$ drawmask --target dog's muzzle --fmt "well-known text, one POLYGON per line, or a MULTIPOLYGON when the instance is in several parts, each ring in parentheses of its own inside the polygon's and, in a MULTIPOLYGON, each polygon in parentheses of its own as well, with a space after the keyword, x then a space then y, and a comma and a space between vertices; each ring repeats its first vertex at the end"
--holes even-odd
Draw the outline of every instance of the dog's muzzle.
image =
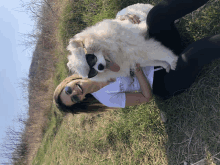
MULTIPOLYGON (((97 57, 93 54, 86 54, 86 60, 90 68, 89 75, 88 73, 88 78, 91 78, 97 75, 98 73, 98 71, 93 68, 97 61, 97 57)), ((102 71, 102 70, 106 69, 105 68, 103 64, 99 64, 98 66, 98 70, 102 71)))

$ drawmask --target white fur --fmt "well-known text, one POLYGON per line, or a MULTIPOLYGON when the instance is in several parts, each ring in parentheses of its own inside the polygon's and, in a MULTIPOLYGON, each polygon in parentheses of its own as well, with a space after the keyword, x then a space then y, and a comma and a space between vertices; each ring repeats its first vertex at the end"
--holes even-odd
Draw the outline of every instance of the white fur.
POLYGON ((145 40, 144 35, 147 31, 146 20, 147 14, 153 6, 148 4, 136 4, 123 9, 124 14, 122 17, 126 14, 135 14, 140 17, 141 23, 139 24, 133 24, 128 20, 120 21, 120 11, 115 19, 106 19, 100 22, 93 26, 87 28, 80 33, 76 34, 72 39, 71 37, 69 44, 67 48, 71 53, 68 57, 69 61, 67 65, 69 69, 73 72, 77 72, 81 76, 87 78, 89 70, 90 69, 86 61, 85 52, 81 44, 83 40, 87 52, 91 54, 95 54, 99 61, 104 63, 103 59, 109 58, 112 61, 116 63, 120 66, 120 70, 117 72, 113 72, 108 69, 104 69, 104 71, 99 73, 94 77, 90 80, 97 81, 107 81, 113 78, 121 76, 130 76, 130 69, 135 69, 136 63, 140 63, 140 67, 151 66, 161 66, 165 68, 168 73, 170 69, 175 70, 176 64, 178 57, 170 50, 162 45, 157 41, 153 39, 145 40))

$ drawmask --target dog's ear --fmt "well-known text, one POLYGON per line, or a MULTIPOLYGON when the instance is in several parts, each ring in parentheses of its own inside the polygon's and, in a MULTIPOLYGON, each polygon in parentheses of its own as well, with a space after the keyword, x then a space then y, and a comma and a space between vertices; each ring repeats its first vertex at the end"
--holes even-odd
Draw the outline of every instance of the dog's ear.
POLYGON ((68 47, 67 45, 67 50, 71 51, 71 50, 79 47, 83 47, 82 43, 83 42, 79 40, 75 40, 72 38, 73 39, 70 39, 68 47))
POLYGON ((73 67, 70 61, 67 63, 67 66, 69 70, 70 72, 73 67))

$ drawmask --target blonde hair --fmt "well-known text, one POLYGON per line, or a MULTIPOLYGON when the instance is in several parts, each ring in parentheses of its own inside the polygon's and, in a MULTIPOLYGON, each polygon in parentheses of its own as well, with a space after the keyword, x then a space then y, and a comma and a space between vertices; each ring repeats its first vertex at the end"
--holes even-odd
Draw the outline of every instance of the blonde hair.
POLYGON ((101 103, 95 98, 90 94, 87 94, 85 99, 79 103, 74 104, 71 106, 67 106, 61 102, 60 95, 61 93, 68 83, 74 80, 78 79, 82 79, 83 78, 76 74, 72 74, 74 75, 68 77, 61 82, 57 87, 54 92, 54 95, 53 100, 56 106, 60 111, 65 112, 78 113, 82 112, 89 113, 96 112, 100 112, 112 109, 117 109, 115 108, 111 108, 106 106, 101 103))

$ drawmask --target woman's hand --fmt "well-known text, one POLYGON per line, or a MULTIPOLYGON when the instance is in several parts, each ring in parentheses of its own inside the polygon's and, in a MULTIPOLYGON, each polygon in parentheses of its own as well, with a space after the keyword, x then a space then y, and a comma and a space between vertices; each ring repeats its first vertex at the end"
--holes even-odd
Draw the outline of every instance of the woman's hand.
POLYGON ((129 21, 134 24, 138 24, 142 21, 140 21, 140 17, 136 15, 132 14, 128 14, 124 15, 121 15, 116 18, 121 20, 121 21, 125 20, 129 20, 129 21))
POLYGON ((141 68, 139 63, 136 63, 136 67, 134 73, 135 71, 136 76, 143 73, 142 68, 141 68))
POLYGON ((145 75, 144 74, 143 70, 141 69, 143 68, 141 68, 139 63, 137 63, 136 66, 135 71, 134 71, 136 75, 140 85, 142 93, 148 101, 152 99, 152 93, 150 85, 145 75))

